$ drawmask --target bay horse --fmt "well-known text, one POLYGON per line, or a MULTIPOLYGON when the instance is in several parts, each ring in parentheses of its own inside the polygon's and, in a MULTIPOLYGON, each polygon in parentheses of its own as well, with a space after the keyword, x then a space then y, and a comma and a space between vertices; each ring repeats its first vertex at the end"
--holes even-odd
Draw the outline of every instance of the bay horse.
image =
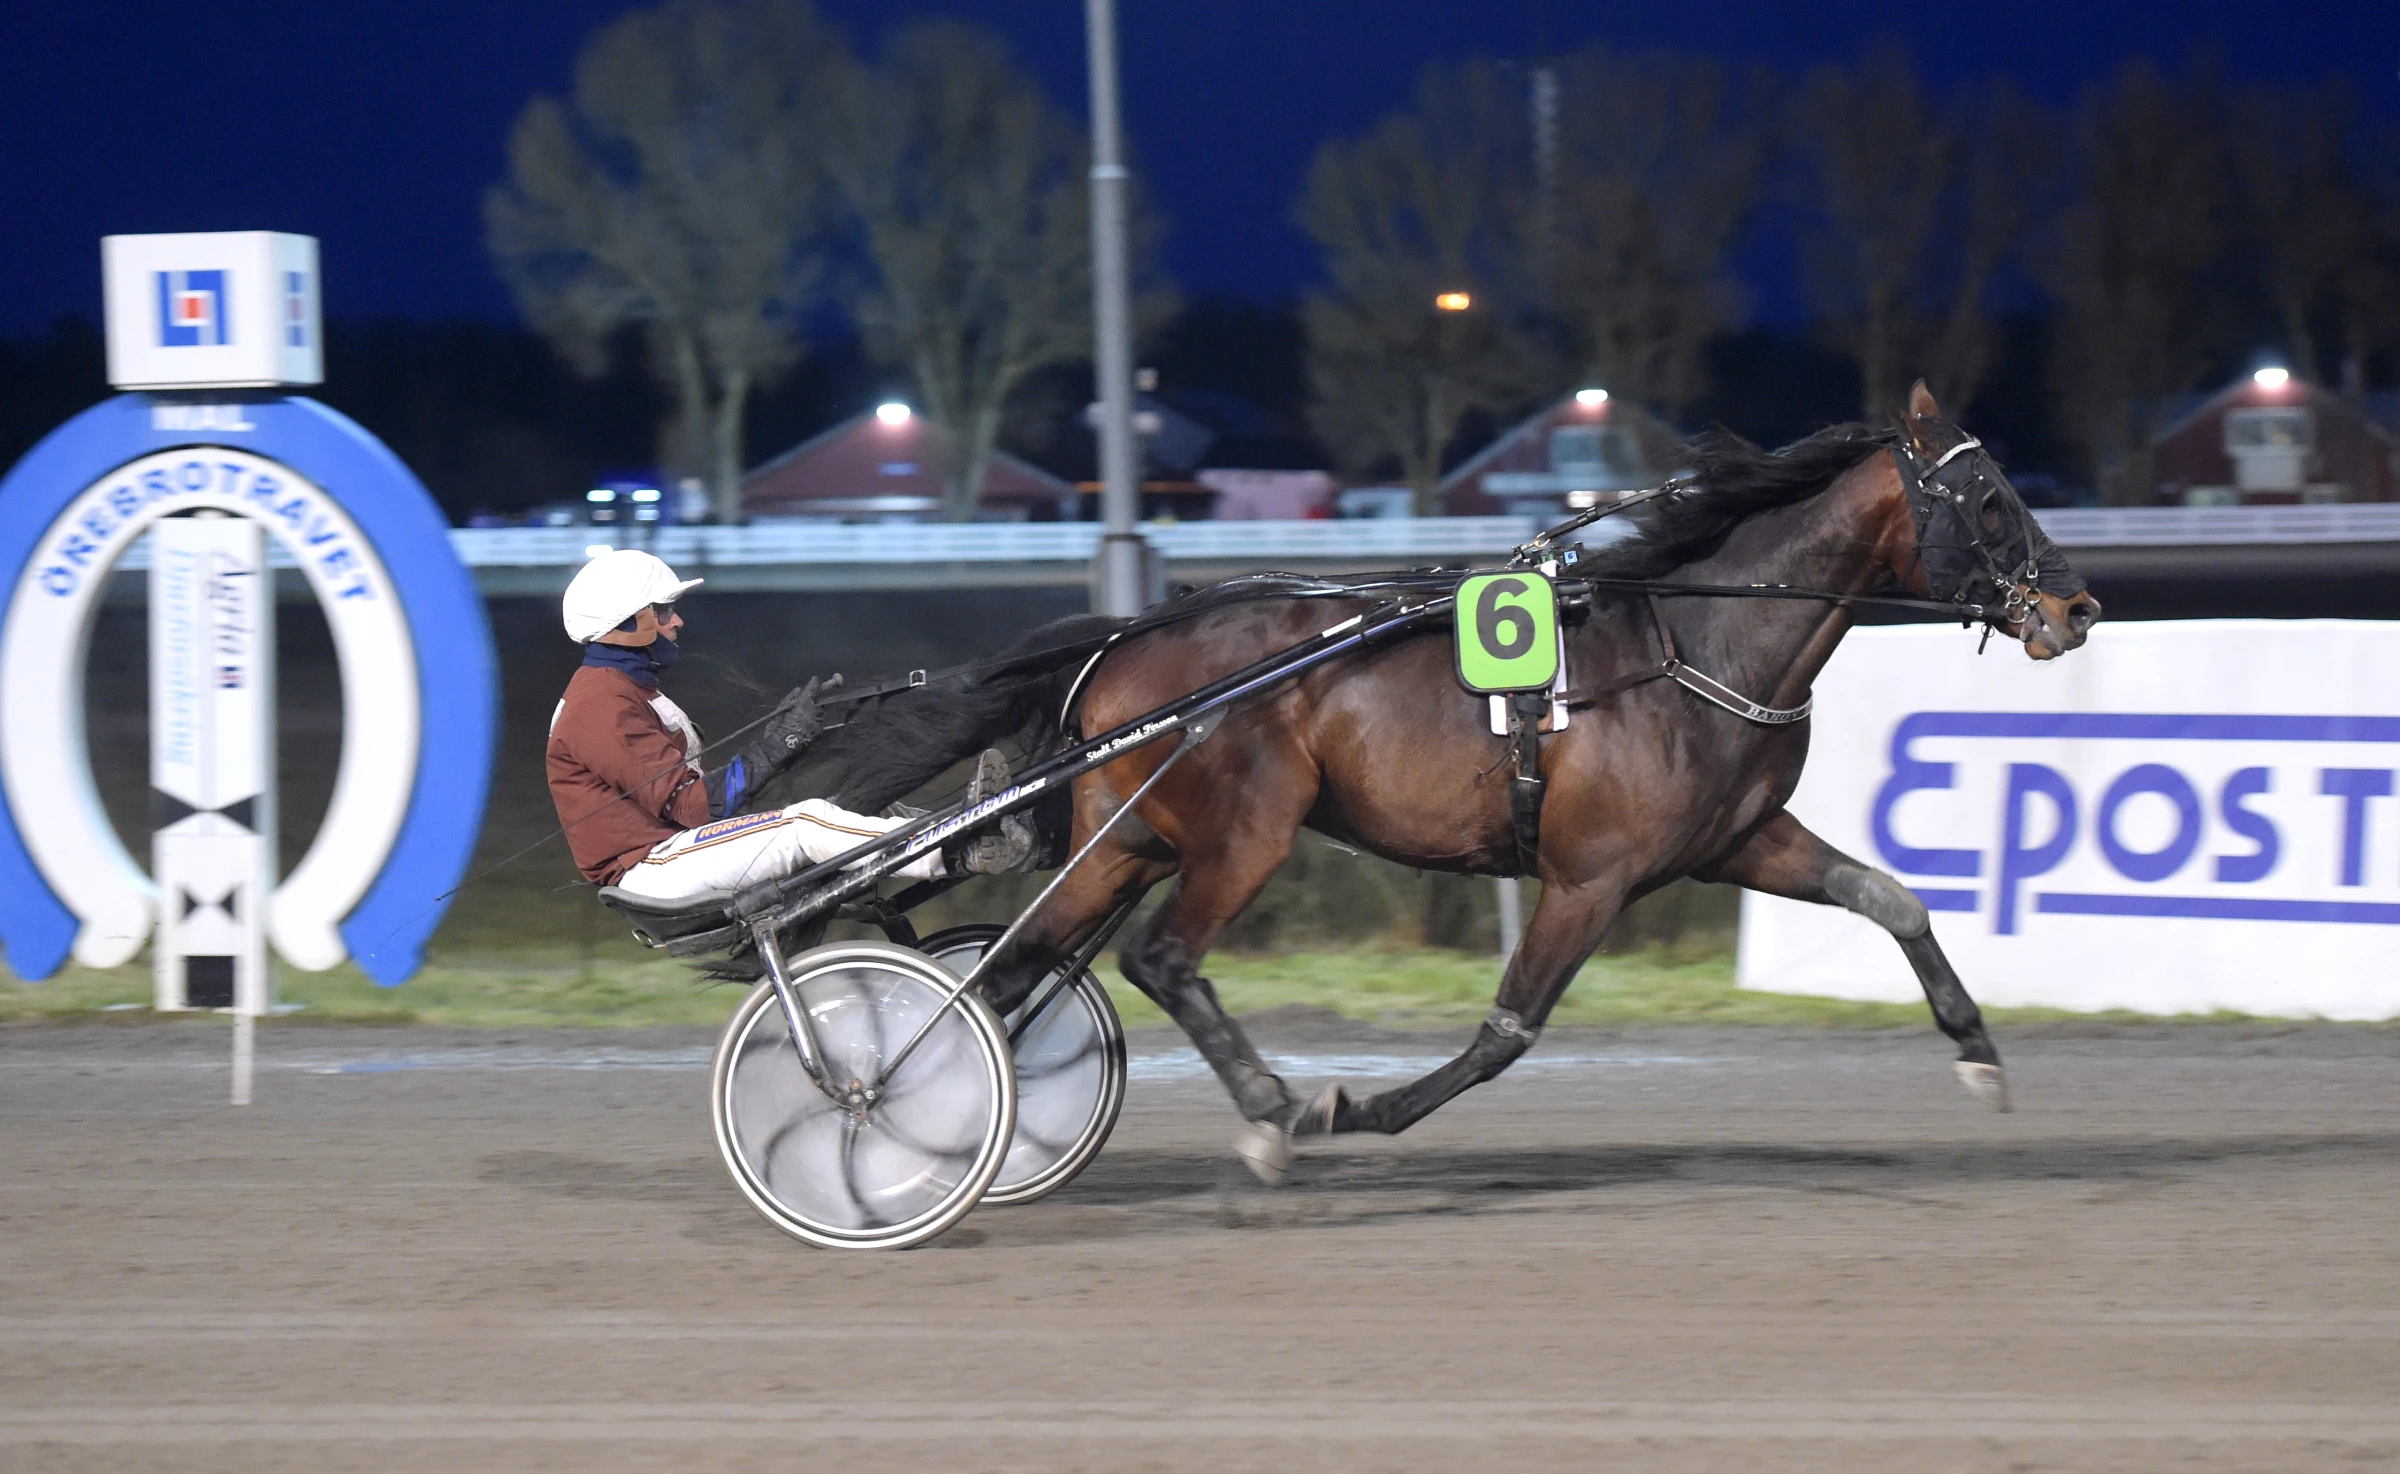
MULTIPOLYGON (((1521 874, 1508 796, 1508 739, 1492 734, 1485 700, 1457 682, 1447 633, 1408 638, 1331 664, 1233 710, 1101 840, 987 975, 991 1002, 1004 1013, 1122 909, 1171 876, 1181 884, 1119 956, 1124 975, 1183 1029, 1217 1074, 1246 1124, 1236 1148, 1263 1180, 1281 1182, 1295 1135, 1402 1131, 1468 1088, 1496 1077, 1531 1046, 1568 985, 1627 903, 1685 876, 1853 910, 1891 933, 1916 972, 1938 1027, 1958 1046, 1957 1077, 1988 1105, 2008 1109, 2002 1064, 1976 1006, 1932 935, 1926 907, 1898 880, 1832 848, 1786 811, 1808 751, 1802 702, 1854 619, 1853 598, 1912 595, 1968 608, 2039 661, 2080 646, 2101 610, 1979 443, 1945 420, 1920 382, 1894 433, 1840 425, 1771 454, 1721 431, 1695 438, 1669 491, 1625 516, 1631 534, 1593 550, 1566 576, 1654 582, 1656 592, 1595 589, 1589 614, 1566 635, 1578 710, 1564 731, 1541 738, 1540 895, 1488 1015, 1463 1053, 1416 1081, 1360 1099, 1335 1086, 1305 1101, 1269 1069, 1199 970, 1209 947, 1282 865, 1302 827, 1414 868, 1481 875, 1521 874), (1733 598, 1674 593, 1691 586, 1764 586, 1838 597, 1733 598), (1672 660, 1716 686, 1717 696, 1661 675, 1672 660)), ((980 744, 1010 734, 1041 747, 1100 733, 1365 610, 1375 599, 1276 597, 1254 585, 1239 599, 1200 590, 1201 609, 1103 646, 1124 622, 1079 616, 1028 635, 1041 665, 940 694, 929 687, 862 713, 811 764, 847 802, 886 802, 980 744), (1071 714, 1058 709, 1071 679, 1081 687, 1071 714)), ((1082 777, 1070 797, 1073 842, 1093 835, 1167 759, 1174 743, 1156 742, 1082 777)))

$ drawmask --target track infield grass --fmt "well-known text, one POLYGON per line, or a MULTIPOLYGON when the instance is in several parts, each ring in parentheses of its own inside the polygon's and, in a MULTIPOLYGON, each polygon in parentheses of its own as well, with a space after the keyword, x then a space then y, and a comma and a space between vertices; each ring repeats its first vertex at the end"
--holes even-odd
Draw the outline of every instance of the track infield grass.
MULTIPOLYGON (((530 946, 504 951, 462 951, 439 956, 403 987, 382 989, 351 965, 311 975, 276 964, 277 1001, 297 1021, 444 1025, 487 1028, 715 1025, 727 1018, 741 995, 738 985, 708 982, 683 961, 637 955, 587 956, 572 947, 530 946)), ((1317 1008, 1386 1027, 1446 1027, 1480 1018, 1491 1006, 1500 971, 1497 957, 1445 950, 1366 947, 1272 955, 1212 954, 1205 967, 1225 1005, 1238 1014, 1288 1007, 1317 1008)), ((1931 1027, 1924 1005, 1849 1002, 1737 989, 1730 951, 1661 947, 1590 960, 1552 1017, 1558 1025, 1623 1026, 1676 1023, 1857 1028, 1931 1027)), ((108 970, 69 967, 43 983, 26 983, 0 968, 0 1022, 149 1016, 151 970, 139 964, 108 970)), ((1111 961, 1101 971, 1128 1026, 1164 1024, 1164 1016, 1119 976, 1111 961)), ((2142 1016, 2073 1014, 2049 1009, 1987 1009, 1995 1023, 2074 1019, 2138 1022, 2142 1016)))

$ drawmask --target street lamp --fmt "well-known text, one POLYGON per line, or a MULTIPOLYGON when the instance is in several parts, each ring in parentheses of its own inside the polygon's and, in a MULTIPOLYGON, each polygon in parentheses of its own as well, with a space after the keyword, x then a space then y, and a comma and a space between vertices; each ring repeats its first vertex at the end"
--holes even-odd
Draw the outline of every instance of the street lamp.
POLYGON ((888 401, 878 405, 875 411, 876 418, 885 425, 895 427, 906 424, 912 416, 912 410, 908 404, 897 401, 888 401))
POLYGON ((1438 310, 1446 312, 1464 312, 1472 306, 1472 296, 1464 291, 1447 291, 1436 296, 1434 304, 1438 310))
POLYGON ((1608 392, 1604 388, 1588 387, 1577 391, 1574 397, 1577 404, 1581 407, 1588 409, 1596 408, 1606 403, 1609 397, 1608 392))
POLYGON ((2272 391, 2282 390, 2288 384, 2290 376, 2287 369, 2278 365, 2266 365, 2255 370, 2252 376, 2254 384, 2263 390, 2272 391))
POLYGON ((1085 0, 1091 128, 1090 174, 1096 385, 1101 412, 1099 447, 1103 532, 1095 569, 1096 612, 1116 616, 1135 616, 1151 601, 1153 557, 1137 526, 1139 504, 1126 203, 1128 172, 1122 161, 1114 0, 1085 0))

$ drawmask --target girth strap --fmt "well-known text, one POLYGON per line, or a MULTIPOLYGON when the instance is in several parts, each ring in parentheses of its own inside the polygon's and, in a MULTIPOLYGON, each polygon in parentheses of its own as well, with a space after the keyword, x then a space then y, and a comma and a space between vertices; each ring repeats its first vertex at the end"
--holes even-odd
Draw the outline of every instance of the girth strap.
POLYGON ((1539 724, 1551 701, 1546 691, 1518 692, 1509 697, 1509 726, 1516 767, 1509 787, 1512 830, 1522 875, 1537 875, 1541 812, 1547 783, 1540 770, 1539 724))

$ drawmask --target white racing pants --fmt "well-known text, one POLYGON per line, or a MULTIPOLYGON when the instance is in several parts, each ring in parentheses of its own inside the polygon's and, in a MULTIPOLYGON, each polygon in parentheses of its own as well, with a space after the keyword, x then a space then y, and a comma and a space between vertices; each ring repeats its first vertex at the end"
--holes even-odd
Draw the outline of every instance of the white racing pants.
MULTIPOLYGON (((854 814, 813 798, 779 810, 727 818, 676 834, 658 844, 617 883, 619 890, 669 905, 707 893, 733 891, 830 859, 910 821, 854 814)), ((909 879, 932 879, 944 874, 939 850, 915 859, 895 873, 909 879)))

